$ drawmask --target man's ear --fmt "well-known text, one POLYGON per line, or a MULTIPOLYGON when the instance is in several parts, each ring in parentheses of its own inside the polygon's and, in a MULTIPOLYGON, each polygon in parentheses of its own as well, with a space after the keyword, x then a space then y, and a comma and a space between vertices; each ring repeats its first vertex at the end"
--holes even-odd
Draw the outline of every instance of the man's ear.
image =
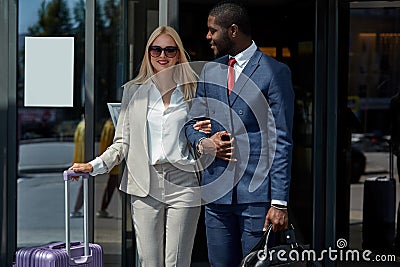
POLYGON ((237 25, 236 24, 232 24, 229 28, 229 32, 231 37, 234 38, 236 38, 238 35, 239 29, 237 25))

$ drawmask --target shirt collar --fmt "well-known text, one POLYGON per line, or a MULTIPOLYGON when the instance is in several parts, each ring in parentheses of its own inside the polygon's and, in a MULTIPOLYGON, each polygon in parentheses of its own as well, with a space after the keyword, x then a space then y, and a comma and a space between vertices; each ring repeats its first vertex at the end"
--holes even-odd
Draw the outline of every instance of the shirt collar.
POLYGON ((179 103, 183 98, 183 94, 181 90, 181 87, 178 83, 177 86, 173 93, 172 92, 171 99, 171 104, 175 105, 179 103))
MULTIPOLYGON (((257 49, 257 47, 254 41, 252 41, 251 45, 247 48, 241 52, 234 56, 234 57, 236 60, 238 65, 241 66, 248 62, 253 55, 257 49)), ((229 55, 229 58, 233 57, 229 55)))
MULTIPOLYGON (((170 104, 176 104, 180 102, 183 97, 184 97, 182 92, 181 85, 179 84, 177 84, 177 86, 171 96, 170 104)), ((151 83, 149 94, 150 98, 152 101, 153 102, 161 101, 161 94, 154 83, 151 83)))

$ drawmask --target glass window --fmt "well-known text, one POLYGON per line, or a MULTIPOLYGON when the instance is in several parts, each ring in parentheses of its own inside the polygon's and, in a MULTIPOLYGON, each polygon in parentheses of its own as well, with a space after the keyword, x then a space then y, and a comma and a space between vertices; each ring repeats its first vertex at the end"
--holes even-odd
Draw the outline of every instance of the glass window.
MULTIPOLYGON (((126 47, 125 43, 126 31, 123 20, 124 12, 124 1, 114 0, 99 1, 95 1, 96 8, 95 15, 95 70, 94 91, 95 96, 94 109, 95 127, 94 131, 95 135, 95 157, 104 152, 108 146, 112 144, 115 129, 106 103, 113 102, 120 102, 122 94, 122 86, 125 81, 125 63, 124 54, 126 47)), ((94 213, 95 214, 94 227, 94 242, 99 244, 103 247, 104 253, 104 260, 111 266, 121 266, 122 240, 122 208, 123 194, 118 189, 122 170, 121 166, 117 166, 107 174, 99 175, 95 177, 94 213)))
MULTIPOLYGON (((365 202, 364 185, 365 179, 381 176, 390 177, 389 150, 388 140, 393 138, 391 130, 396 126, 391 119, 399 115, 390 111, 390 103, 394 96, 398 95, 400 88, 400 54, 398 49, 400 42, 400 24, 398 19, 400 15, 399 1, 379 3, 355 3, 350 10, 348 86, 348 106, 353 112, 355 116, 351 141, 352 146, 351 171, 351 194, 350 229, 350 246, 354 248, 371 248, 368 244, 369 236, 374 233, 366 230, 370 220, 362 221, 368 211, 362 207, 365 202), (367 236, 362 236, 363 231, 367 236), (388 5, 383 8, 382 4, 388 5)), ((387 230, 391 232, 395 227, 395 217, 391 220, 386 206, 381 206, 388 216, 386 226, 378 228, 380 242, 375 245, 381 249, 389 249, 384 243, 390 234, 394 239, 394 233, 384 232, 387 230), (385 231, 380 232, 384 227, 385 231)), ((398 166, 394 163, 394 178, 398 179, 398 166)), ((392 204, 397 208, 396 197, 392 204)), ((389 191, 383 195, 389 196, 391 192, 389 191)))
MULTIPOLYGON (((95 98, 94 109, 95 125, 95 154, 99 155, 111 144, 114 133, 114 127, 107 104, 121 101, 123 90, 123 85, 130 79, 134 77, 143 56, 143 52, 148 36, 158 24, 158 0, 147 1, 103 0, 96 0, 95 28, 95 78, 94 82, 95 98)), ((95 193, 94 200, 95 218, 94 241, 103 247, 105 260, 108 266, 134 266, 133 262, 135 254, 134 250, 135 246, 130 207, 130 197, 118 189, 123 171, 124 163, 114 168, 109 174, 99 175, 95 178, 95 193)))
MULTIPOLYGON (((17 71, 18 85, 17 94, 18 104, 18 171, 17 246, 20 247, 48 243, 48 242, 64 240, 64 190, 62 172, 72 164, 77 143, 74 144, 74 135, 78 125, 82 118, 84 63, 84 19, 85 1, 50 0, 52 1, 19 1, 18 10, 18 67, 17 71), (74 49, 75 53, 74 62, 74 108, 24 107, 24 40, 25 36, 74 36, 74 49)), ((72 240, 82 240, 82 227, 79 220, 72 220, 72 240)), ((74 197, 80 183, 73 183, 71 187, 71 196, 74 197)))
MULTIPOLYGON (((85 91, 84 85, 85 47, 85 0, 49 0, 47 1, 19 1, 18 99, 18 137, 19 155, 18 170, 19 174, 18 183, 17 231, 18 247, 32 246, 57 241, 64 241, 64 187, 61 173, 75 162, 85 162, 84 151, 85 144, 84 135, 85 123, 84 119, 85 91), (74 108, 36 108, 24 107, 24 36, 74 36, 74 108)), ((98 155, 112 141, 113 129, 106 103, 120 101, 122 93, 121 85, 125 82, 126 71, 128 59, 124 53, 126 48, 124 39, 126 30, 123 23, 124 1, 103 0, 96 1, 95 20, 95 49, 95 141, 95 154, 98 155)), ((111 174, 100 175, 95 178, 95 198, 94 202, 95 226, 94 241, 104 248, 104 260, 111 266, 121 266, 122 222, 121 194, 118 189, 120 172, 117 167, 111 174)), ((70 202, 71 210, 71 241, 79 241, 83 240, 82 221, 82 182, 71 182, 70 202)))

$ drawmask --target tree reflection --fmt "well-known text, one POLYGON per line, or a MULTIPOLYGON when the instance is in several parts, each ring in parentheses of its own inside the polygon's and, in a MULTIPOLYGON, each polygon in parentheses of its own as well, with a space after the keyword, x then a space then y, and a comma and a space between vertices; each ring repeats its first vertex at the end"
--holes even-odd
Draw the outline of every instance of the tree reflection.
POLYGON ((69 10, 67 4, 65 0, 54 0, 47 3, 43 0, 40 8, 38 11, 38 22, 32 26, 28 28, 28 33, 32 36, 61 36, 70 35, 72 32, 72 27, 70 21, 70 15, 69 10))

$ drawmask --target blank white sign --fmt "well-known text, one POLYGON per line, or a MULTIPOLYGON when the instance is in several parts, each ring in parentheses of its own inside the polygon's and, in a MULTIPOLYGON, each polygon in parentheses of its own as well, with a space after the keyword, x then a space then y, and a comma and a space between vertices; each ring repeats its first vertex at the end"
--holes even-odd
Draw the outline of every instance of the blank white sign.
POLYGON ((74 37, 25 37, 25 91, 24 104, 28 107, 73 107, 73 81, 74 59, 74 37))

